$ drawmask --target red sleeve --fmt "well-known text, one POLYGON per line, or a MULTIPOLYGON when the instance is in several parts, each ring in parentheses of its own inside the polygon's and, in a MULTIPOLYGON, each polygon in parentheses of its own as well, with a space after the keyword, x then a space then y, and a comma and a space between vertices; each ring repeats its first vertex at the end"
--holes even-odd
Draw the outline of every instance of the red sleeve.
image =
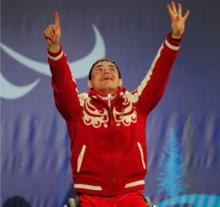
POLYGON ((50 68, 52 75, 51 84, 53 89, 55 101, 55 103, 59 111, 63 116, 66 120, 74 119, 79 113, 81 109, 80 102, 78 94, 76 82, 72 77, 72 76, 67 59, 67 58, 62 49, 61 47, 58 52, 54 53, 48 51, 48 60, 50 68))
POLYGON ((179 50, 181 40, 175 39, 172 38, 170 34, 168 34, 166 39, 158 51, 157 54, 152 63, 149 71, 135 92, 136 93, 138 94, 138 105, 140 108, 144 113, 148 113, 154 108, 161 98, 165 90, 169 76, 170 72, 175 61, 179 50))

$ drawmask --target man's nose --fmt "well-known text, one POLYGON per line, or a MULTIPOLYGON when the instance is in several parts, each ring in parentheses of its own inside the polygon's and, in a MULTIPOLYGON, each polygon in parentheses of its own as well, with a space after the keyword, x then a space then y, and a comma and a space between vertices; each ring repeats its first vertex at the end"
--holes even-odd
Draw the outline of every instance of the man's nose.
POLYGON ((111 71, 107 68, 105 68, 104 71, 105 74, 109 74, 110 72, 111 71))

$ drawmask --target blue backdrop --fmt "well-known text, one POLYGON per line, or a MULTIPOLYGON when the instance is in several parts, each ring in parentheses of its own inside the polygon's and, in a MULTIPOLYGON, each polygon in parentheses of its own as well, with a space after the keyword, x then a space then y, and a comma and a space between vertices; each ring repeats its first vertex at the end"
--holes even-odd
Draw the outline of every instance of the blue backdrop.
MULTIPOLYGON (((61 17, 62 35, 62 44, 67 54, 77 81, 80 92, 87 91, 87 76, 90 66, 97 58, 106 57, 114 59, 120 67, 125 86, 130 90, 136 88, 148 70, 156 52, 170 28, 169 18, 165 7, 168 1, 163 0, 119 0, 92 0, 64 0, 60 1, 46 0, 31 1, 27 0, 1 0, 1 71, 0 75, 1 97, 1 205, 5 207, 13 203, 22 203, 32 207, 46 207, 62 206, 70 194, 71 185, 70 152, 69 139, 64 121, 55 108, 50 83, 50 74, 47 62, 47 53, 43 35, 43 31, 47 25, 54 22, 53 11, 59 11, 61 17)), ((147 128, 148 141, 149 173, 146 180, 145 194, 151 197, 160 207, 165 206, 175 207, 179 206, 208 207, 220 207, 220 155, 220 60, 219 56, 220 40, 220 18, 219 14, 220 2, 216 0, 202 0, 200 1, 181 1, 191 12, 184 36, 180 54, 177 60, 164 96, 159 104, 151 114, 147 128)))

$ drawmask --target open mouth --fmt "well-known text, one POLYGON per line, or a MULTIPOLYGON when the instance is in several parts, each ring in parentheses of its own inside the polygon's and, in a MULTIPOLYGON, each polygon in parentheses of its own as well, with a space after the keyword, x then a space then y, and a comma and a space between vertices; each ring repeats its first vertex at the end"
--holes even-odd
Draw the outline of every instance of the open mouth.
POLYGON ((113 80, 113 78, 109 76, 107 76, 102 79, 104 80, 113 80))

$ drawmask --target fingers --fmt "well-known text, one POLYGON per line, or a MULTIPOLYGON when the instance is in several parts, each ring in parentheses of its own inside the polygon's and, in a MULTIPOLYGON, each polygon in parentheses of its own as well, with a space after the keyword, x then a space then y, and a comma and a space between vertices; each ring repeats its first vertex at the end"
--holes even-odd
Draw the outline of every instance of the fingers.
POLYGON ((55 12, 54 17, 55 17, 55 21, 54 24, 50 24, 44 31, 44 37, 47 43, 48 47, 49 50, 52 51, 57 51, 60 47, 61 30, 60 25, 60 17, 58 12, 55 12))
POLYGON ((188 9, 183 17, 184 21, 186 21, 190 13, 190 11, 188 9))
POLYGON ((170 4, 167 4, 167 9, 170 16, 172 19, 173 14, 170 4))
POLYGON ((182 16, 182 4, 180 3, 178 3, 178 15, 182 16))
POLYGON ((58 30, 60 27, 60 16, 58 12, 55 12, 54 16, 55 14, 55 26, 58 30))
POLYGON ((176 8, 176 5, 174 1, 173 1, 169 4, 167 4, 167 8, 169 13, 173 15, 176 14, 177 14, 181 16, 182 16, 182 4, 180 3, 178 3, 178 8, 176 8))
POLYGON ((178 16, 183 18, 184 21, 186 21, 190 13, 190 12, 188 9, 184 16, 182 16, 182 9, 183 11, 182 6, 182 4, 180 3, 178 3, 178 7, 176 7, 176 5, 174 1, 171 1, 171 3, 167 4, 167 9, 169 14, 171 18, 172 19, 176 17, 178 14, 178 16))
POLYGON ((46 39, 53 39, 53 38, 55 34, 55 26, 53 25, 49 25, 44 31, 44 35, 46 39))
POLYGON ((174 1, 171 1, 171 5, 170 3, 172 11, 175 13, 177 13, 176 6, 174 1))
MULTIPOLYGON (((176 17, 177 13, 177 11, 176 6, 174 1, 171 1, 171 3, 167 4, 167 9, 169 14, 172 20, 173 19, 176 17)), ((178 6, 178 13, 180 9, 178 6)))

